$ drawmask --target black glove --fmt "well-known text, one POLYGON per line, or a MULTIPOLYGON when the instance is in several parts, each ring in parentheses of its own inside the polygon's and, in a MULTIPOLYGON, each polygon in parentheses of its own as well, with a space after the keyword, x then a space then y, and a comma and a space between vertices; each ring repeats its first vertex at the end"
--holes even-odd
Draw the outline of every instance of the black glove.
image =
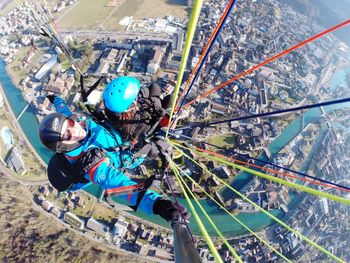
POLYGON ((159 215, 167 221, 169 222, 170 221, 176 216, 182 212, 186 221, 189 217, 186 207, 182 206, 181 204, 177 205, 177 203, 161 198, 157 200, 156 200, 153 206, 153 210, 154 214, 159 215))
POLYGON ((51 94, 52 95, 47 95, 46 98, 52 103, 54 103, 54 101, 56 97, 55 95, 51 94))

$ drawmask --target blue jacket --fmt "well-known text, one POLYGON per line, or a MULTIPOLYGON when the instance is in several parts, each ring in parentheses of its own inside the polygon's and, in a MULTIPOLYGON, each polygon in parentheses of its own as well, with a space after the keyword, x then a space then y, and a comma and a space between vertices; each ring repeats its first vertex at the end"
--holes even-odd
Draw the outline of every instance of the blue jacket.
MULTIPOLYGON (((108 129, 98 124, 91 119, 85 119, 87 136, 79 147, 69 152, 65 153, 66 158, 72 163, 76 162, 86 151, 95 148, 101 148, 107 150, 108 158, 105 158, 93 167, 84 177, 91 182, 97 184, 104 189, 108 189, 133 185, 137 184, 118 169, 132 169, 136 167, 141 163, 140 160, 134 161, 133 162, 132 155, 129 151, 118 151, 118 147, 123 147, 123 142, 121 136, 116 130, 108 129)), ((153 214, 153 205, 156 200, 160 198, 159 194, 151 190, 147 190, 138 207, 141 210, 149 214, 153 214)), ((54 104, 56 111, 61 113, 68 117, 72 115, 64 100, 58 97, 55 97, 54 104)), ((138 193, 134 193, 129 195, 122 195, 121 198, 126 199, 132 205, 136 205, 138 193)))

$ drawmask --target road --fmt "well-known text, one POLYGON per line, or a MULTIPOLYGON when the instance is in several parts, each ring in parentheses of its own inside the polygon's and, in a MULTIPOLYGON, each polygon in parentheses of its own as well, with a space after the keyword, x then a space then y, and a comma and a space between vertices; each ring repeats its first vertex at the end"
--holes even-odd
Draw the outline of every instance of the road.
POLYGON ((93 39, 104 38, 108 38, 129 39, 150 40, 157 41, 172 42, 173 40, 172 36, 167 35, 167 34, 156 32, 143 32, 145 33, 139 32, 127 32, 123 31, 121 32, 117 31, 99 30, 63 30, 65 31, 61 31, 62 36, 70 35, 81 38, 93 39))

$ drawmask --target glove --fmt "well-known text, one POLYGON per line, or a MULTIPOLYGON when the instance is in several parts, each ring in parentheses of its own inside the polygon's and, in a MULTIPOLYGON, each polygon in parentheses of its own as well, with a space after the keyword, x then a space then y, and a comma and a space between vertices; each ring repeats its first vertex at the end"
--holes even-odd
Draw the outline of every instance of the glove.
POLYGON ((167 221, 169 222, 181 213, 182 212, 186 221, 189 217, 186 207, 182 206, 181 204, 177 205, 177 203, 161 198, 157 200, 156 200, 153 206, 153 213, 157 215, 159 215, 167 221))
POLYGON ((52 95, 47 95, 46 98, 53 104, 56 97, 55 95, 51 94, 52 95))

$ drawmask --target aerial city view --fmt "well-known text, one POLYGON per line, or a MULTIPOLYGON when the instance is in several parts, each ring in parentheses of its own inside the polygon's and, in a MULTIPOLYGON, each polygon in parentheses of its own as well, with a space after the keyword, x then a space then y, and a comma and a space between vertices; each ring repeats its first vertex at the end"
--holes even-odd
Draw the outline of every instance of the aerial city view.
POLYGON ((236 0, 0 0, 0 212, 0 262, 350 262, 350 15, 350 0, 252 0, 248 1, 236 0))

